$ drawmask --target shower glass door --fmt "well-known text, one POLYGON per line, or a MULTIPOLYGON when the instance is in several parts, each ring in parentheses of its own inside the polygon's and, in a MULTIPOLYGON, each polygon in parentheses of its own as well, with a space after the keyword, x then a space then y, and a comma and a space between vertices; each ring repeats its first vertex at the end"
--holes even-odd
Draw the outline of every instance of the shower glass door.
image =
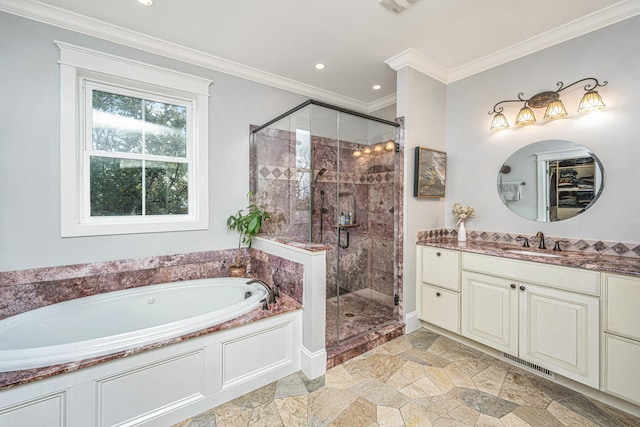
POLYGON ((313 175, 311 190, 312 207, 311 216, 312 241, 327 244, 330 248, 327 252, 327 347, 332 346, 361 335, 397 318, 394 314, 395 281, 394 276, 394 202, 395 198, 394 151, 395 127, 348 113, 314 105, 311 112, 311 144, 313 175))

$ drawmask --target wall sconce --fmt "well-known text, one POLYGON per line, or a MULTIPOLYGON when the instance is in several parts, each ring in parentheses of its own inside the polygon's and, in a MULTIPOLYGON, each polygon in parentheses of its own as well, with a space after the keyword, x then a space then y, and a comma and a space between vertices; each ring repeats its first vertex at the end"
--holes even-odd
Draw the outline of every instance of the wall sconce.
POLYGON ((604 109, 605 105, 595 88, 605 86, 609 83, 605 81, 601 84, 596 78, 585 78, 564 86, 563 82, 557 82, 558 89, 555 91, 546 91, 537 94, 528 99, 523 98, 524 92, 518 93, 518 99, 501 101, 495 104, 492 111, 487 114, 494 115, 490 127, 490 131, 504 129, 509 127, 507 120, 503 113, 503 107, 499 106, 500 104, 514 102, 524 102, 523 106, 520 110, 516 118, 515 125, 522 126, 535 123, 536 119, 532 108, 542 108, 546 107, 544 119, 549 120, 557 119, 567 116, 567 112, 560 98, 559 93, 568 88, 582 82, 589 81, 584 87, 585 93, 580 102, 577 112, 580 113, 604 109))

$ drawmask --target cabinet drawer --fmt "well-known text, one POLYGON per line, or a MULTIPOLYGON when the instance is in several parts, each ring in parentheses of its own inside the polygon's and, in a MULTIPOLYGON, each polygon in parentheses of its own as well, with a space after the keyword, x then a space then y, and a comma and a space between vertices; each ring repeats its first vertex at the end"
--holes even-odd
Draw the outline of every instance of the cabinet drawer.
POLYGON ((458 293, 427 285, 421 285, 420 310, 420 319, 437 326, 459 334, 460 332, 460 294, 458 293))
POLYGON ((637 308, 640 297, 640 278, 610 274, 606 273, 604 276, 605 290, 604 288, 605 302, 605 329, 609 331, 621 334, 636 339, 640 340, 640 312, 637 308))
POLYGON ((640 343, 629 340, 605 333, 605 348, 604 385, 604 391, 611 393, 630 401, 636 404, 640 404, 640 367, 638 363, 640 359, 640 343))
POLYGON ((460 290, 459 269, 460 263, 460 253, 456 251, 422 246, 418 246, 418 279, 421 283, 425 283, 442 287, 458 291, 460 290))
POLYGON ((496 275, 530 283, 594 295, 600 295, 600 272, 587 270, 512 259, 468 253, 462 253, 462 269, 496 275))

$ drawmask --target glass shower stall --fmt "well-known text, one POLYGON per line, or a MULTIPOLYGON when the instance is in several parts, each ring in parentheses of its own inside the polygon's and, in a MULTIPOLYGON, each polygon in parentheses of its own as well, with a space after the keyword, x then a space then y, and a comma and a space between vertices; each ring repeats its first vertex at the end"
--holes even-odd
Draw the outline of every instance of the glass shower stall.
POLYGON ((326 294, 326 346, 330 348, 399 320, 398 299, 398 258, 399 214, 397 206, 401 199, 401 177, 397 175, 398 164, 397 123, 384 120, 316 101, 310 100, 259 127, 252 129, 251 169, 251 187, 256 203, 266 209, 272 216, 263 230, 268 235, 325 245, 327 249, 326 294))

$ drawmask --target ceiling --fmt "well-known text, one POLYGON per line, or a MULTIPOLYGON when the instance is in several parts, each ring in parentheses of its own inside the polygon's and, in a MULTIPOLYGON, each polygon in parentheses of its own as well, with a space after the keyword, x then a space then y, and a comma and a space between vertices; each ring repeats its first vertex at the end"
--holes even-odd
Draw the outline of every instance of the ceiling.
POLYGON ((208 67, 346 106, 369 111, 395 103, 396 73, 387 62, 396 68, 409 65, 443 82, 448 83, 640 13, 640 0, 483 0, 420 0, 400 14, 393 13, 374 0, 156 0, 153 6, 145 7, 132 0, 0 0, 0 10, 24 16, 208 67), (321 72, 313 67, 318 61, 327 65, 321 72), (382 89, 372 90, 373 84, 380 84, 382 89))

